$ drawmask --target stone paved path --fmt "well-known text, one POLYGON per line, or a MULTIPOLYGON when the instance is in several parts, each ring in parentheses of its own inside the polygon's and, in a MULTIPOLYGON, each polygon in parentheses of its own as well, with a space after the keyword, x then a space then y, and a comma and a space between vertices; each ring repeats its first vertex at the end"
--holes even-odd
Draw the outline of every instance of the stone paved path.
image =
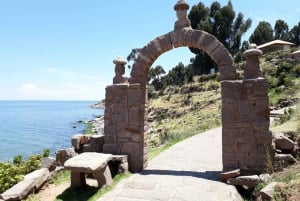
POLYGON ((218 181, 218 173, 222 171, 221 148, 221 128, 217 128, 190 138, 175 145, 152 160, 144 171, 121 181, 114 190, 106 194, 97 201, 184 201, 240 201, 242 199, 234 187, 225 184, 218 181))

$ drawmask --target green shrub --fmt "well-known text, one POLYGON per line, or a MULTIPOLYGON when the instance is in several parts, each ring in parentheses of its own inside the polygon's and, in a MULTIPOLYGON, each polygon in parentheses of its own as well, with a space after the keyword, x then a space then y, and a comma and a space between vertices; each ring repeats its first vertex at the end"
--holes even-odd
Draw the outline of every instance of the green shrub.
POLYGON ((50 149, 44 149, 43 153, 43 157, 49 157, 50 155, 50 149))
POLYGON ((292 72, 294 72, 297 76, 298 78, 300 75, 300 64, 298 64, 294 66, 292 70, 292 72))
POLYGON ((18 155, 14 157, 13 162, 14 165, 19 166, 21 164, 22 160, 22 156, 20 155, 18 155))
POLYGON ((34 155, 29 158, 25 161, 22 160, 23 157, 20 155, 14 156, 13 163, 0 163, 0 193, 2 193, 23 179, 24 175, 29 173, 39 168, 41 163, 41 160, 42 156, 40 155, 34 155))

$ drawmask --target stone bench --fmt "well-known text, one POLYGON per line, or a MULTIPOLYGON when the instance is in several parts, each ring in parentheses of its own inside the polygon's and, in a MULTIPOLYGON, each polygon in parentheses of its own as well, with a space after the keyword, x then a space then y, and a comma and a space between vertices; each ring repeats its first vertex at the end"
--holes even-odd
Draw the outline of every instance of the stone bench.
POLYGON ((105 185, 110 185, 112 182, 112 178, 108 163, 113 157, 111 154, 107 154, 92 152, 85 152, 67 160, 64 165, 65 169, 70 170, 71 172, 71 187, 75 187, 76 188, 81 187, 86 185, 85 174, 87 173, 91 173, 97 181, 98 183, 98 187, 101 187, 105 185))

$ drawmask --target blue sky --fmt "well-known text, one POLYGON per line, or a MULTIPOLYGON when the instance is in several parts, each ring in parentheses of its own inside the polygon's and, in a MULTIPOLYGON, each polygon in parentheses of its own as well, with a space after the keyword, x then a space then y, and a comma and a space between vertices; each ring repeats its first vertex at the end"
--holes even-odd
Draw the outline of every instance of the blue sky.
MULTIPOLYGON (((105 96, 105 87, 111 83, 114 75, 114 68, 113 59, 120 55, 126 58, 132 48, 141 48, 156 37, 166 33, 172 31, 176 17, 173 7, 177 0, 154 0, 148 1, 128 0, 124 1, 114 0, 0 0, 0 100, 102 100, 105 96)), ((300 13, 299 0, 291 0, 285 1, 279 0, 245 1, 231 0, 236 12, 242 12, 246 18, 250 17, 253 21, 252 27, 245 37, 246 40, 260 21, 265 20, 273 25, 277 19, 283 19, 292 27, 300 21, 300 13)), ((187 65, 192 55, 187 48, 179 48, 161 55, 153 66, 160 64, 167 69, 174 67, 180 60, 187 65)), ((186 0, 191 6, 201 2, 194 0, 186 0)), ((209 7, 213 1, 204 0, 203 3, 209 7)), ((218 1, 223 5, 227 4, 227 0, 218 1)), ((127 68, 125 73, 130 74, 127 68)))

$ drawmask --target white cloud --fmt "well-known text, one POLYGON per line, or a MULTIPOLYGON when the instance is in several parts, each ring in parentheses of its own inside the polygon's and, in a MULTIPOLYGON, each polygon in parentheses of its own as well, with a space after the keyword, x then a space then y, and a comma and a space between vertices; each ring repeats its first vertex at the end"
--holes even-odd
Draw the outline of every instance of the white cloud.
POLYGON ((35 84, 29 83, 25 84, 23 84, 19 89, 18 91, 23 94, 26 95, 34 96, 42 94, 44 92, 43 90, 38 88, 35 84))
POLYGON ((44 68, 41 76, 36 77, 32 77, 29 82, 25 83, 21 83, 21 85, 17 86, 16 85, 17 89, 15 97, 20 97, 14 99, 35 100, 102 100, 105 96, 105 87, 112 84, 112 77, 108 82, 101 74, 90 72, 91 73, 86 72, 82 74, 78 72, 73 72, 62 70, 59 68, 44 68))

